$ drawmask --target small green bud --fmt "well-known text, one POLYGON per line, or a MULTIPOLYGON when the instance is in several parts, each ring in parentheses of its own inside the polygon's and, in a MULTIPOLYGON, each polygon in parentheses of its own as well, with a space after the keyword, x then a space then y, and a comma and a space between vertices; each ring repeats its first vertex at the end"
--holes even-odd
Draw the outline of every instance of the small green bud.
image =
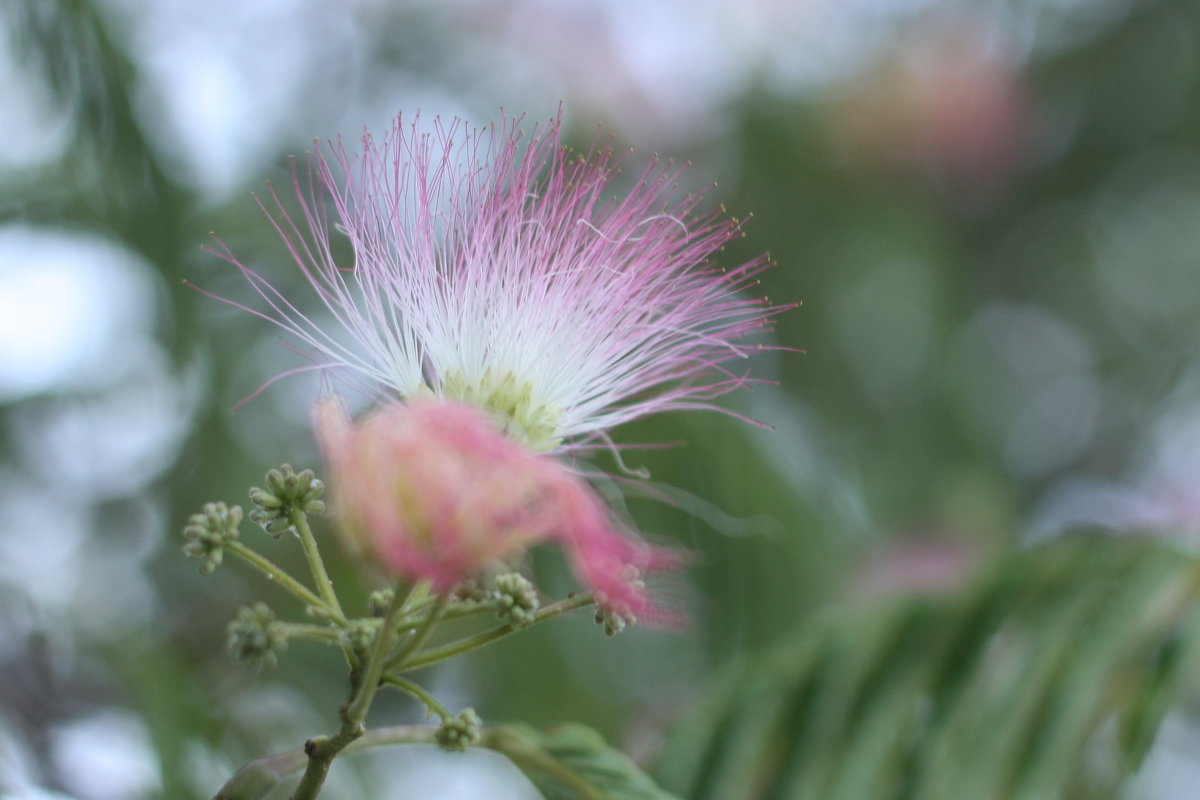
POLYGON ((348 626, 342 633, 342 638, 344 642, 356 651, 365 651, 370 648, 382 626, 382 621, 376 617, 366 619, 353 619, 348 622, 348 626))
POLYGON ((274 509, 281 508, 284 504, 283 500, 270 492, 259 487, 252 487, 249 492, 249 496, 252 502, 257 506, 266 509, 274 509))
POLYGON ((597 606, 595 617, 595 622, 603 627, 606 636, 613 637, 620 633, 628 626, 636 624, 637 620, 636 616, 631 613, 618 611, 604 606, 597 606))
POLYGON ((488 603, 495 599, 495 594, 487 585, 487 581, 481 578, 469 578, 460 582, 454 591, 454 598, 458 601, 469 603, 488 603))
POLYGON ((494 583, 494 590, 497 606, 497 616, 508 621, 515 628, 523 627, 532 623, 539 604, 537 590, 531 582, 518 572, 502 574, 496 577, 494 583))
POLYGON ((238 528, 242 519, 243 513, 240 506, 227 507, 223 502, 206 503, 202 512, 192 515, 182 533, 187 540, 183 548, 185 556, 204 560, 199 569, 203 575, 211 574, 222 561, 224 546, 229 542, 237 541, 239 536, 238 528))
POLYGON ((478 743, 482 736, 482 721, 472 708, 466 708, 453 719, 443 721, 436 734, 436 742, 443 750, 461 752, 478 743))
POLYGON ((227 626, 228 637, 227 642, 228 649, 239 661, 256 670, 266 667, 275 667, 278 663, 278 654, 286 650, 287 642, 284 624, 277 621, 274 613, 265 603, 259 602, 252 607, 244 607, 239 610, 236 616, 227 626))
POLYGON ((394 599, 394 591, 390 588, 371 592, 368 597, 368 609, 370 614, 374 617, 381 617, 385 616, 394 599))
POLYGON ((268 470, 265 477, 267 488, 253 487, 248 494, 256 507, 249 515, 251 520, 261 525, 267 533, 277 538, 292 528, 292 513, 319 514, 324 512, 325 504, 320 498, 324 492, 324 485, 309 468, 298 473, 288 464, 283 464, 280 468, 268 470))

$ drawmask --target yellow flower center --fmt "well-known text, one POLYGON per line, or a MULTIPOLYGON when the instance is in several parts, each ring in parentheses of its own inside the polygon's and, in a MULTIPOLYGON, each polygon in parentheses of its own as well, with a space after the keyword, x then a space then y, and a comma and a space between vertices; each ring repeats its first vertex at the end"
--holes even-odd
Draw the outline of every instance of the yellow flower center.
POLYGON ((499 375, 489 367, 478 381, 471 382, 458 372, 442 376, 441 396, 473 405, 487 411, 505 434, 536 452, 547 452, 558 446, 563 439, 555 435, 561 416, 561 410, 535 401, 531 384, 521 381, 508 371, 499 375))

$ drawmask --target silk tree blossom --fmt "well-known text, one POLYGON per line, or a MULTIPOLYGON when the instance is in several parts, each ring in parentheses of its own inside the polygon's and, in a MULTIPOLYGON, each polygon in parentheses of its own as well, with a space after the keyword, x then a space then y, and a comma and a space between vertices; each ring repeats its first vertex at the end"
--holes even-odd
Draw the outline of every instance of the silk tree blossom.
POLYGON ((740 233, 740 223, 717 210, 702 211, 703 193, 678 194, 678 169, 653 159, 622 198, 613 195, 619 170, 610 152, 594 150, 582 158, 560 144, 560 119, 522 133, 519 119, 506 119, 478 131, 462 123, 398 118, 382 141, 364 134, 359 152, 350 153, 340 140, 312 153, 307 174, 293 170, 300 215, 293 218, 273 189, 269 216, 334 324, 318 322, 220 244, 217 252, 239 268, 265 305, 252 310, 290 333, 314 353, 311 369, 335 369, 378 398, 409 399, 431 394, 487 409, 506 433, 537 452, 560 451, 612 444, 607 432, 615 426, 661 410, 713 408, 712 399, 747 383, 744 371, 730 371, 726 363, 746 358, 756 347, 742 342, 783 308, 743 294, 769 262, 763 257, 724 272, 708 259, 740 233))
POLYGON ((464 404, 421 397, 405 405, 390 402, 354 424, 338 399, 327 398, 318 405, 317 433, 331 470, 342 527, 352 547, 397 577, 431 581, 436 592, 449 593, 460 581, 478 574, 489 565, 517 556, 535 544, 551 540, 563 546, 579 579, 596 593, 597 603, 621 615, 641 615, 652 609, 636 575, 644 571, 668 567, 677 559, 668 551, 652 548, 619 532, 598 500, 583 480, 547 456, 536 454, 497 430, 484 411, 464 404))

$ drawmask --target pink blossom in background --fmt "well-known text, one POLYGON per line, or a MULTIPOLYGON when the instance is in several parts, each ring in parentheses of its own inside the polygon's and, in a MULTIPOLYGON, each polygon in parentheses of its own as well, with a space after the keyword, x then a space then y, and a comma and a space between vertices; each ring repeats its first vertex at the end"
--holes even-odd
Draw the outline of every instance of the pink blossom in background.
POLYGON ((507 433, 538 452, 611 444, 607 430, 632 419, 664 410, 715 408, 711 399, 748 383, 744 368, 728 368, 754 351, 744 340, 785 307, 741 294, 768 263, 763 257, 724 272, 708 260, 740 232, 740 223, 717 210, 701 211, 702 193, 678 193, 678 168, 653 159, 623 196, 614 195, 619 171, 610 152, 595 149, 582 157, 560 144, 561 119, 522 132, 519 117, 474 130, 464 122, 398 118, 382 140, 364 134, 360 151, 349 152, 341 140, 313 153, 308 174, 297 172, 294 183, 301 215, 292 217, 274 191, 272 221, 333 323, 313 317, 221 245, 218 252, 240 269, 263 303, 252 310, 289 332, 314 354, 311 369, 333 368, 379 400, 433 394, 485 408, 507 433))
POLYGON ((356 424, 350 420, 339 400, 328 397, 318 405, 317 432, 330 467, 341 525, 352 546, 393 575, 415 580, 430 579, 438 592, 446 592, 493 564, 517 556, 535 544, 551 540, 563 546, 579 579, 596 594, 598 602, 618 612, 640 615, 654 611, 636 578, 639 573, 671 566, 677 559, 667 551, 652 548, 617 531, 603 506, 584 482, 556 461, 533 453, 497 431, 483 412, 467 405, 424 398, 403 405, 392 403, 378 408, 356 424))

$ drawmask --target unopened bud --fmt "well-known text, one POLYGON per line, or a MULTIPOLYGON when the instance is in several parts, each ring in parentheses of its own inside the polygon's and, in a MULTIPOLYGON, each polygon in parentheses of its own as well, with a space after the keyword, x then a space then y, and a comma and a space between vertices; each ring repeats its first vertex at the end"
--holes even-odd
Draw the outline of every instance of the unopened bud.
POLYGON ((227 644, 229 650, 239 660, 251 668, 275 667, 278 663, 278 654, 286 650, 287 643, 284 625, 276 620, 274 612, 264 603, 258 602, 252 607, 244 607, 239 610, 236 616, 227 626, 228 635, 227 644))
POLYGON ((488 603, 494 599, 494 595, 485 579, 477 577, 464 579, 456 587, 454 593, 454 600, 465 603, 488 603))
MULTIPOLYGON (((596 624, 602 625, 606 636, 613 637, 620 633, 627 627, 637 623, 637 617, 627 605, 612 602, 605 592, 601 591, 596 593, 597 608, 595 615, 596 624)), ((641 577, 640 571, 633 566, 625 566, 620 575, 620 579, 640 594, 645 592, 645 584, 641 577)))
POLYGON ((622 632, 626 627, 636 624, 637 619, 634 614, 604 606, 597 606, 595 617, 595 622, 603 627, 606 636, 613 637, 622 632))
POLYGON ((210 574, 222 562, 224 546, 229 542, 238 541, 238 530, 243 514, 240 506, 227 507, 222 501, 205 504, 202 512, 191 516, 183 532, 187 541, 183 549, 186 556, 203 560, 199 570, 204 574, 210 574))
POLYGON ((325 502, 321 500, 325 487, 312 470, 306 469, 298 473, 288 464, 283 464, 280 468, 269 470, 265 477, 267 488, 253 487, 248 494, 256 507, 250 514, 250 519, 262 526, 267 533, 277 538, 293 527, 292 517, 293 513, 318 514, 325 512, 325 502))
POLYGON ((482 721, 472 708, 466 708, 454 718, 443 722, 436 734, 436 742, 443 750, 461 752, 478 743, 482 736, 482 721))
POLYGON ((536 588, 530 581, 519 573, 512 572, 496 576, 494 587, 497 604, 497 614, 501 619, 505 619, 515 628, 524 627, 533 622, 539 606, 539 600, 536 588))
POLYGON ((370 614, 374 617, 384 617, 394 600, 394 590, 389 588, 380 590, 372 591, 368 598, 368 609, 370 614))
POLYGON ((360 652, 368 650, 378 634, 382 626, 382 621, 376 618, 350 620, 347 627, 342 634, 343 641, 354 650, 360 652))

